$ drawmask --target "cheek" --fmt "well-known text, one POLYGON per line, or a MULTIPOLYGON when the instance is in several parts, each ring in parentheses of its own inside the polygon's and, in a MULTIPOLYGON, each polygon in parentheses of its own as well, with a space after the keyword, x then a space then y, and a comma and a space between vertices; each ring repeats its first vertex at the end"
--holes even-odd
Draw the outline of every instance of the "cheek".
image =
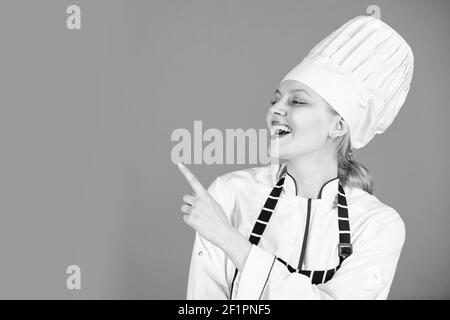
POLYGON ((308 112, 299 113, 294 115, 293 119, 293 123, 295 126, 295 138, 307 142, 317 143, 318 142, 323 141, 327 134, 327 126, 328 122, 326 117, 318 113, 308 112))

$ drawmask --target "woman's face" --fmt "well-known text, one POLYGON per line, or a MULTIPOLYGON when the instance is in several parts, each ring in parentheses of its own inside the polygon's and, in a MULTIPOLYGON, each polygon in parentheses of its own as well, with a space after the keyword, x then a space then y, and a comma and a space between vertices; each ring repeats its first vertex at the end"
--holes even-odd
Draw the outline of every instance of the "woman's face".
MULTIPOLYGON (((321 98, 316 92, 301 82, 293 80, 285 80, 276 91, 270 108, 266 118, 268 127, 271 133, 271 146, 274 142, 278 142, 279 156, 280 159, 290 159, 317 151, 324 151, 331 147, 329 134, 333 129, 340 116, 333 112, 331 108, 326 101, 321 98)), ((272 154, 273 150, 271 150, 271 156, 277 156, 272 154)))

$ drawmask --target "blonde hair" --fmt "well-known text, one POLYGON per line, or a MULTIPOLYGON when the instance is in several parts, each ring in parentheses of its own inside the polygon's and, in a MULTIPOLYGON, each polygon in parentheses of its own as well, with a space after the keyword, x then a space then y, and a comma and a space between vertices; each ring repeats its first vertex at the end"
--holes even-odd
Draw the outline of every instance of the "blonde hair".
POLYGON ((336 150, 338 163, 338 176, 342 184, 345 185, 357 187, 373 195, 373 179, 367 168, 353 159, 353 154, 351 144, 350 133, 348 130, 347 133, 341 136, 334 138, 334 142, 336 146, 336 150))

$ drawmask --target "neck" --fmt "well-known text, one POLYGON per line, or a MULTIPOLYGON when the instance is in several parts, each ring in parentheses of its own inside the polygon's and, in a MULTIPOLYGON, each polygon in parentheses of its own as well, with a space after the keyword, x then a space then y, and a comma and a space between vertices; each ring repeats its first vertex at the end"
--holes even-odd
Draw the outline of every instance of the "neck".
POLYGON ((318 198, 322 186, 328 181, 337 177, 338 175, 338 163, 336 157, 330 153, 326 154, 320 153, 322 154, 310 154, 288 160, 286 170, 295 180, 296 186, 299 194, 297 195, 307 198, 318 198))

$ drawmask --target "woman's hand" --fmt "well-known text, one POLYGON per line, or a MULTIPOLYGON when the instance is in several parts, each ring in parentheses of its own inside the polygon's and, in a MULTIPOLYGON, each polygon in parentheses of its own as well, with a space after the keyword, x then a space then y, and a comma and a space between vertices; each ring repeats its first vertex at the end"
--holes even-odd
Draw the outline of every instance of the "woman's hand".
POLYGON ((241 233, 232 226, 222 208, 201 184, 198 180, 182 163, 178 163, 179 168, 190 184, 195 192, 195 196, 190 195, 186 195, 182 198, 185 202, 180 210, 188 214, 183 216, 183 220, 194 229, 204 238, 223 250, 237 268, 242 270, 252 245, 241 233))
POLYGON ((183 196, 184 204, 182 204, 181 211, 187 214, 183 216, 183 219, 187 224, 193 228, 203 237, 217 246, 222 248, 230 235, 236 231, 229 221, 223 209, 208 192, 191 172, 180 162, 178 166, 180 170, 188 181, 195 193, 195 195, 187 195, 183 196))

